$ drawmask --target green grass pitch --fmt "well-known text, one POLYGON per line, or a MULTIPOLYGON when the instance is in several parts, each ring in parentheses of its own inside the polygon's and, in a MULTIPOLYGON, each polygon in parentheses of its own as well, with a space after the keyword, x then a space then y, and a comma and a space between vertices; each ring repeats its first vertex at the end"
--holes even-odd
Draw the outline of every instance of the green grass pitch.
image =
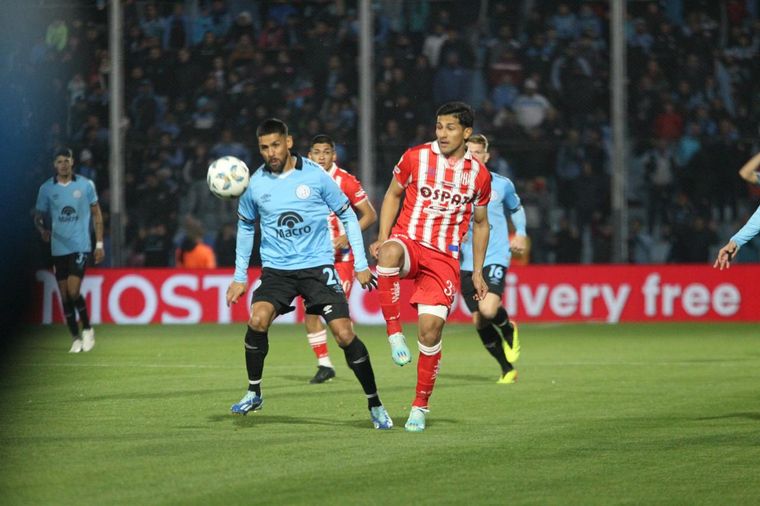
POLYGON ((439 504, 757 504, 760 499, 760 333, 757 325, 705 324, 571 325, 523 325, 519 382, 514 385, 497 385, 498 368, 470 326, 450 325, 445 332, 441 372, 431 404, 427 431, 419 435, 402 430, 414 392, 416 362, 402 369, 392 364, 382 328, 358 327, 358 333, 369 347, 383 401, 397 425, 390 431, 372 430, 363 395, 334 341, 329 344, 338 377, 324 386, 307 384, 317 367, 301 326, 275 326, 270 332, 270 351, 264 371, 264 410, 240 418, 228 413, 246 388, 242 340, 244 325, 97 326, 97 347, 89 354, 69 355, 66 327, 33 328, 4 368, 0 390, 0 504, 31 504, 199 504, 358 505, 439 504))

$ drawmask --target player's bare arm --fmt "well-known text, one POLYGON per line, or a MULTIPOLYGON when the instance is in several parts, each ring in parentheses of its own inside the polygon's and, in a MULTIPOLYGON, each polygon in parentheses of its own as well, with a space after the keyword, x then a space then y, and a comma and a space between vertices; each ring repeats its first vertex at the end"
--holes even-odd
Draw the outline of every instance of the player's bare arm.
POLYGON ((35 226, 40 234, 43 241, 48 243, 50 240, 50 234, 51 234, 50 230, 46 228, 44 222, 44 218, 42 214, 36 211, 34 213, 34 222, 35 226))
POLYGON ((369 250, 371 255, 377 259, 379 247, 388 239, 393 225, 397 217, 404 191, 404 188, 394 178, 391 182, 386 193, 381 207, 379 228, 377 240, 371 244, 369 250))
POLYGON ((487 206, 477 206, 474 208, 473 219, 473 273, 472 279, 476 292, 476 300, 483 300, 486 296, 488 292, 488 287, 482 276, 482 271, 488 244, 490 232, 488 219, 487 206))
POLYGON ((91 213, 95 232, 96 242, 94 253, 94 260, 95 264, 101 263, 105 255, 103 239, 103 221, 101 209, 98 203, 96 203, 91 206, 91 213))
POLYGON ((239 282, 233 281, 229 286, 226 293, 226 300, 228 308, 232 304, 237 303, 240 297, 245 293, 246 289, 246 283, 239 282))
POLYGON ((760 167, 760 152, 754 156, 747 162, 742 167, 739 171, 740 177, 746 181, 753 184, 760 184, 760 178, 758 175, 758 170, 760 167))
MULTIPOLYGON (((377 221, 377 214, 375 209, 368 198, 357 204, 354 208, 359 218, 359 225, 362 232, 363 232, 377 221)), ((348 239, 346 234, 342 234, 333 241, 333 245, 336 250, 347 248, 349 244, 348 239)))

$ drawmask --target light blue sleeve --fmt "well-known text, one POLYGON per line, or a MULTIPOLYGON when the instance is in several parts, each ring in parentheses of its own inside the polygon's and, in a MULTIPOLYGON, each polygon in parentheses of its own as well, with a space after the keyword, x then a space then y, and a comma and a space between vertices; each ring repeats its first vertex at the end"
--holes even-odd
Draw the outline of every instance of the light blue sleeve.
POLYGON ((347 234, 348 239, 354 254, 354 268, 356 272, 360 272, 369 268, 366 256, 363 238, 357 216, 349 205, 342 213, 336 213, 343 224, 347 234))
POLYGON ((516 193, 514 185, 510 179, 507 185, 507 190, 503 198, 504 205, 508 208, 511 214, 510 218, 515 228, 516 235, 522 236, 526 236, 526 216, 519 197, 516 193))
POLYGON ((94 182, 91 180, 89 180, 87 186, 87 195, 88 201, 91 206, 95 205, 98 201, 97 193, 94 182))
POLYGON ((243 283, 247 283, 247 274, 254 241, 255 228, 254 224, 258 217, 258 213, 250 191, 247 191, 240 199, 238 207, 238 216, 239 216, 236 241, 236 257, 235 264, 234 281, 243 283))
POLYGON ((49 201, 47 197, 46 185, 42 185, 39 190, 35 207, 37 211, 43 214, 49 213, 50 208, 49 205, 49 201))
POLYGON ((743 227, 731 238, 734 243, 741 247, 757 235, 760 231, 760 205, 758 208, 743 227))
POLYGON ((323 199, 328 206, 338 217, 344 226, 348 240, 354 254, 354 268, 357 273, 368 269, 368 264, 366 256, 363 238, 357 217, 350 204, 349 200, 332 178, 324 171, 320 170, 320 179, 323 199))
POLYGON ((521 236, 526 236, 526 215, 523 207, 521 205, 518 210, 513 212, 510 217, 513 224, 515 228, 516 235, 521 236))

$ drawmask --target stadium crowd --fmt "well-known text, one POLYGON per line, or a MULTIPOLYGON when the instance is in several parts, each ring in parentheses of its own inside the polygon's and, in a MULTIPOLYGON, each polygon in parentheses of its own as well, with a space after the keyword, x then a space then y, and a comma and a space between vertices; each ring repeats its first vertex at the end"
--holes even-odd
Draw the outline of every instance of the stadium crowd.
MULTIPOLYGON (((325 132, 337 141, 340 166, 357 173, 358 85, 358 21, 355 2, 226 0, 145 1, 124 0, 125 105, 128 115, 125 184, 130 265, 163 266, 174 264, 175 252, 187 230, 203 230, 203 240, 214 247, 219 266, 234 263, 235 212, 231 203, 215 199, 206 188, 205 174, 209 161, 224 154, 235 155, 254 167, 260 163, 253 133, 260 120, 274 115, 290 124, 299 152, 305 152, 312 136, 325 132)), ((450 100, 465 100, 477 108, 476 129, 492 141, 490 168, 514 180, 527 213, 527 228, 532 244, 529 262, 611 262, 610 184, 609 45, 607 1, 487 2, 487 13, 470 3, 450 0, 378 1, 374 4, 376 158, 377 202, 401 153, 408 147, 434 138, 429 122, 437 105, 450 100)), ((630 138, 628 196, 630 215, 630 262, 707 262, 731 229, 744 222, 760 197, 760 187, 746 186, 736 172, 758 149, 760 20, 753 0, 701 1, 629 1, 627 23, 630 138)), ((27 47, 16 48, 12 65, 29 85, 28 93, 46 98, 28 103, 28 127, 42 142, 37 166, 26 174, 39 184, 50 172, 50 153, 64 145, 74 146, 77 171, 96 181, 107 225, 110 193, 108 170, 108 79, 110 71, 105 2, 93 2, 85 8, 50 6, 48 30, 27 47)), ((749 244, 740 251, 743 261, 760 261, 759 246, 749 244)))

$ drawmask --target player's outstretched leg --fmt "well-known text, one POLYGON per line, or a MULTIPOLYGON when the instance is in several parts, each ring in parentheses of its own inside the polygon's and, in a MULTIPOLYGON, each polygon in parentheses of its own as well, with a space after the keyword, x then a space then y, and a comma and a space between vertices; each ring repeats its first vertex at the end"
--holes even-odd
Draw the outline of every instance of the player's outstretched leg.
POLYGON ((502 384, 504 377, 516 377, 516 372, 507 358, 507 349, 504 345, 501 337, 495 327, 487 320, 481 320, 480 324, 486 326, 476 329, 484 346, 491 356, 498 362, 501 369, 501 375, 498 382, 502 384))
POLYGON ((400 269, 397 267, 388 267, 378 266, 376 270, 378 275, 378 295, 380 300, 380 304, 386 323, 386 328, 391 349, 391 353, 392 359, 397 365, 402 366, 411 362, 411 354, 405 340, 400 322, 400 284, 399 275, 400 269))
POLYGON ((354 373, 360 383, 368 401, 368 407, 373 425, 376 429, 391 429, 393 426, 393 422, 382 404, 378 393, 374 375, 368 350, 364 344, 357 336, 353 336, 348 344, 344 344, 348 339, 339 340, 339 343, 343 349, 348 366, 354 373))
POLYGON ((266 331, 262 332, 254 330, 248 327, 245 339, 245 350, 246 366, 249 384, 248 390, 240 401, 231 406, 231 413, 245 415, 251 411, 255 411, 261 408, 263 404, 263 397, 261 393, 261 384, 263 372, 264 360, 268 352, 268 335, 266 331))
POLYGON ((509 319, 508 313, 504 307, 499 307, 495 317, 493 318, 493 322, 501 333, 507 345, 505 348, 505 354, 509 362, 513 363, 517 362, 520 356, 520 342, 519 340, 517 326, 515 322, 509 319))

